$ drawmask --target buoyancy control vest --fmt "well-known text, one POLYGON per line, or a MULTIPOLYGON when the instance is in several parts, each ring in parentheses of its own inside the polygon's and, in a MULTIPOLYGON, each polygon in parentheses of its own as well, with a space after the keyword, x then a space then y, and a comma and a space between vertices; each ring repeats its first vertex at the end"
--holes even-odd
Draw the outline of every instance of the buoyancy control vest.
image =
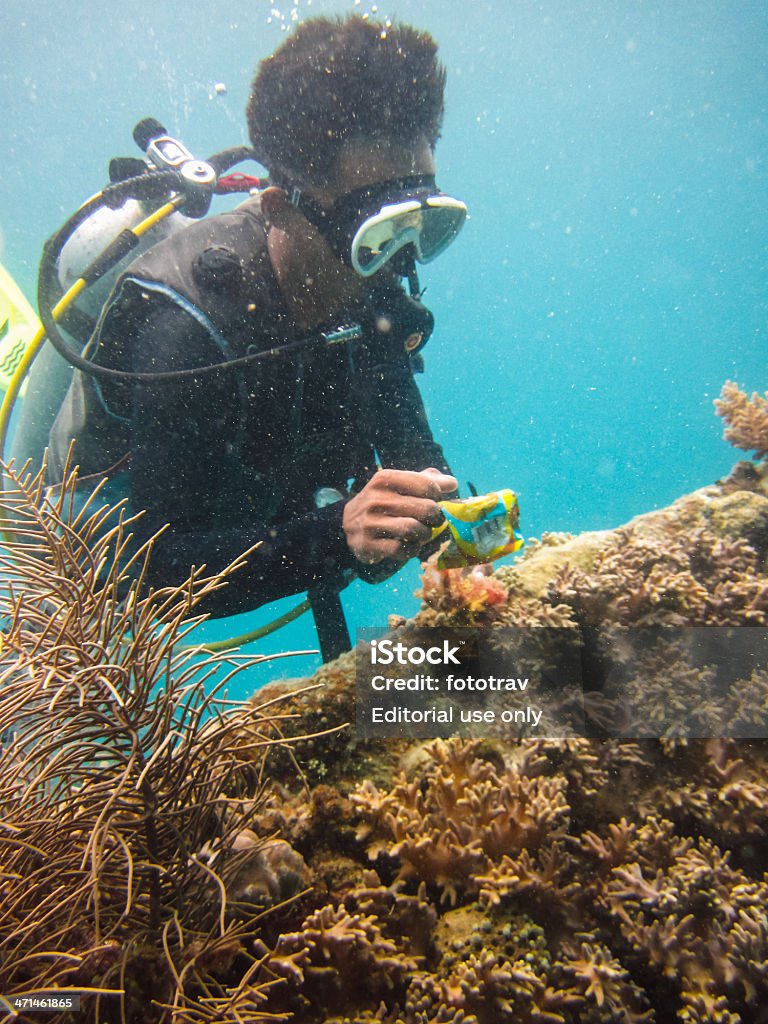
MULTIPOLYGON (((119 278, 86 351, 91 360, 120 369, 131 368, 132 317, 139 316, 148 300, 183 312, 211 342, 204 362, 223 362, 292 342, 297 333, 284 305, 267 250, 266 236, 258 199, 250 199, 232 211, 194 223, 157 244, 133 261, 119 278)), ((261 464, 245 451, 255 443, 247 428, 255 406, 270 399, 269 379, 283 389, 284 400, 270 403, 283 418, 278 432, 283 446, 293 444, 299 457, 302 445, 317 445, 318 430, 310 430, 309 442, 301 431, 303 358, 299 355, 220 372, 231 380, 232 397, 237 406, 237 424, 232 441, 221 454, 220 484, 207 514, 220 523, 240 521, 245 504, 261 523, 267 523, 282 501, 268 457, 261 464)), ((131 383, 104 381, 77 371, 52 428, 49 441, 49 475, 52 482, 61 481, 67 460, 78 466, 81 479, 107 477, 106 494, 110 499, 128 497, 126 474, 130 470, 131 383)), ((362 423, 358 429, 343 429, 347 446, 337 479, 319 479, 320 486, 343 487, 347 479, 369 475, 375 467, 373 445, 362 423)), ((158 334, 158 369, 163 371, 162 336, 158 334)), ((317 464, 314 451, 304 452, 306 466, 317 464)), ((197 351, 186 367, 201 365, 197 351)), ((166 384, 157 384, 159 399, 166 384)))
MULTIPOLYGON (((116 368, 131 368, 131 319, 138 304, 149 299, 183 311, 210 339, 208 362, 223 362, 246 353, 250 344, 268 346, 290 328, 267 252, 265 231, 260 216, 258 200, 247 201, 234 210, 192 224, 159 243, 135 259, 119 277, 85 352, 92 360, 116 368)), ((130 383, 104 381, 77 370, 49 435, 48 473, 52 483, 61 481, 67 461, 79 467, 80 479, 106 476, 113 486, 107 488, 111 495, 125 497, 125 476, 130 462, 130 383)), ((239 407, 239 420, 244 421, 247 399, 240 370, 228 371, 239 407)), ((158 369, 163 369, 162 336, 158 336, 158 369)), ((236 466, 227 465, 228 486, 239 491, 231 475, 236 466)), ((200 353, 192 351, 188 367, 200 365, 200 353)))

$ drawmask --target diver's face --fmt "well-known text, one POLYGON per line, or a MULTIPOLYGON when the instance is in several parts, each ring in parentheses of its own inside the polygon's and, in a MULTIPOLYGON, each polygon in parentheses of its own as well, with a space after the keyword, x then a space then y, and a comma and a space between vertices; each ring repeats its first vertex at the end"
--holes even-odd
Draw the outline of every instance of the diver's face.
POLYGON ((354 259, 364 251, 370 263, 372 256, 378 255, 383 268, 389 258, 379 250, 391 248, 390 258, 402 245, 393 244, 393 231, 419 230, 422 213, 418 208, 398 216, 396 224, 389 221, 373 222, 360 242, 366 247, 360 251, 352 244, 359 228, 385 204, 406 198, 414 199, 417 192, 411 191, 405 197, 403 189, 426 185, 434 189, 435 164, 433 154, 426 138, 422 136, 413 145, 380 140, 354 140, 345 144, 334 162, 325 187, 305 190, 317 210, 323 210, 327 219, 320 221, 304 209, 327 245, 323 246, 325 258, 356 267, 361 276, 370 277, 376 270, 366 272, 354 259), (413 224, 408 223, 409 214, 414 220, 413 224))
MULTIPOLYGON (((365 280, 341 259, 320 231, 296 208, 290 205, 287 193, 275 188, 268 200, 270 255, 283 291, 298 319, 305 325, 316 322, 336 306, 363 293, 365 280)), ((342 146, 323 186, 304 186, 304 193, 320 206, 328 210, 342 197, 360 188, 414 175, 435 175, 435 163, 428 140, 422 136, 413 143, 405 144, 382 140, 359 139, 349 141, 342 146)), ((386 277, 390 272, 385 268, 382 272, 386 277)))

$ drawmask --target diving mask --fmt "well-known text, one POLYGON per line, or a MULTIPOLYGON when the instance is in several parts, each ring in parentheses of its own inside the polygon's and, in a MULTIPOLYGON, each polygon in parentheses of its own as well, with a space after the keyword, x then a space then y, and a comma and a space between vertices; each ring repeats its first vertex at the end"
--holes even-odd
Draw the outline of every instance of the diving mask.
POLYGON ((400 252, 409 257, 404 267, 402 258, 391 266, 402 276, 408 273, 407 263, 414 259, 425 264, 439 256, 457 236, 467 216, 467 207, 463 202, 438 191, 433 175, 416 175, 379 183, 356 190, 341 197, 329 208, 324 208, 294 187, 290 200, 324 236, 338 256, 364 278, 372 276, 400 252))

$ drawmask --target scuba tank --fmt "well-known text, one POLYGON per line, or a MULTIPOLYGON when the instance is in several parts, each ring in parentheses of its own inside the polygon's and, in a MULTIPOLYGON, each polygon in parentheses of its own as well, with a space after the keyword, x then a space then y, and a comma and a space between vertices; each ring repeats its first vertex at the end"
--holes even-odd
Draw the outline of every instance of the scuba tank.
MULTIPOLYGON (((134 128, 134 139, 146 158, 113 158, 109 166, 109 185, 81 206, 45 245, 38 276, 38 304, 51 344, 27 356, 29 364, 24 375, 26 392, 17 421, 10 452, 20 465, 30 459, 39 467, 53 423, 72 380, 73 355, 80 355, 92 334, 119 274, 137 255, 206 214, 214 193, 244 192, 263 185, 263 180, 242 175, 220 177, 223 172, 254 154, 246 147, 225 150, 204 161, 198 160, 156 120, 147 117, 134 128), (87 284, 52 323, 51 313, 76 282, 85 279, 87 284), (174 205, 163 215, 153 220, 157 210, 170 199, 174 205), (133 232, 143 225, 149 225, 138 235, 133 232)), ((11 410, 7 407, 0 426, 0 448, 4 439, 11 410)), ((20 384, 5 397, 11 407, 20 384)))
MULTIPOLYGON (((38 464, 48 441, 49 432, 72 379, 73 366, 51 345, 45 345, 36 358, 27 376, 25 400, 22 402, 11 445, 11 453, 20 465, 31 458, 38 464)), ((129 198, 118 208, 99 207, 75 230, 62 247, 58 257, 46 271, 43 300, 52 308, 115 237, 139 223, 152 211, 148 201, 129 198)), ((193 220, 176 211, 145 234, 136 250, 125 256, 73 302, 59 323, 63 336, 74 351, 81 352, 94 330, 100 314, 121 271, 134 256, 189 224, 193 220)))

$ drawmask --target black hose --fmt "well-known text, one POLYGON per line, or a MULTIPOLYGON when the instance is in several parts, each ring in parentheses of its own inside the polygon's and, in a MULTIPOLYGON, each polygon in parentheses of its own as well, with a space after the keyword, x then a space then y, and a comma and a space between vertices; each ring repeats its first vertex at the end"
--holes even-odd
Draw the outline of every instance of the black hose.
POLYGON ((162 171, 143 174, 106 186, 103 191, 87 201, 45 242, 39 266, 37 299, 40 312, 47 306, 53 307, 63 294, 58 275, 57 264, 63 248, 78 228, 99 208, 117 209, 129 198, 145 199, 163 197, 174 191, 180 191, 182 187, 181 177, 175 172, 162 171))
POLYGON ((215 170, 217 177, 227 171, 233 166, 246 160, 256 160, 255 152, 249 147, 245 146, 240 146, 227 149, 213 155, 207 161, 215 170))
POLYGON ((309 345, 328 344, 323 334, 311 334, 263 351, 216 363, 180 370, 153 372, 124 371, 102 366, 78 354, 70 347, 61 334, 49 308, 40 306, 39 315, 48 339, 59 354, 72 366, 91 376, 124 381, 141 381, 147 383, 157 383, 178 381, 198 377, 207 374, 233 370, 258 361, 274 358, 308 347, 309 345))

